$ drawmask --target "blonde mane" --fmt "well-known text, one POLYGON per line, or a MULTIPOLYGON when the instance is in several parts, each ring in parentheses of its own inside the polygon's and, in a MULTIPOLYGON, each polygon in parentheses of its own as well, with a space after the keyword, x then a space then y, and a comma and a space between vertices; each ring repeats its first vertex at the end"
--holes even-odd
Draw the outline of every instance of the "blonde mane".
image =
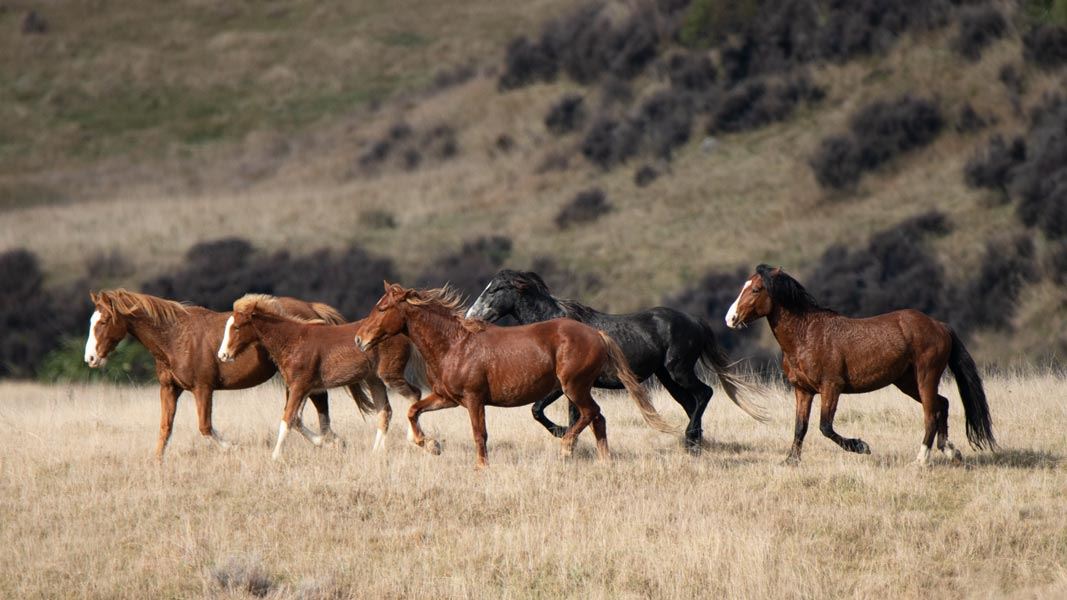
POLYGON ((303 324, 326 324, 324 319, 308 319, 297 316, 285 310, 278 298, 265 294, 247 294, 233 303, 233 312, 248 313, 257 312, 275 317, 280 319, 303 324))
POLYGON ((181 317, 188 313, 186 304, 145 294, 133 292, 122 288, 107 290, 99 292, 99 298, 104 301, 104 306, 109 307, 117 313, 126 316, 144 316, 158 323, 174 323, 180 321, 181 317))
POLYGON ((483 331, 488 325, 485 321, 474 319, 465 319, 466 300, 459 291, 447 284, 439 288, 416 290, 412 289, 406 299, 408 303, 414 306, 434 306, 445 310, 458 319, 464 328, 472 332, 483 331))

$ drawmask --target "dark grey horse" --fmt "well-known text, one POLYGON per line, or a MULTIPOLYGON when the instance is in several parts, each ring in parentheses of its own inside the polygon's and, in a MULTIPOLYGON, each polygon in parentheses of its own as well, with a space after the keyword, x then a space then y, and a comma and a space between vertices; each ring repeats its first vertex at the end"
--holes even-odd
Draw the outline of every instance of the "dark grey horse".
MULTIPOLYGON (((725 354, 715 341, 713 333, 707 323, 670 308, 659 307, 635 313, 619 315, 603 313, 573 301, 554 298, 544 282, 536 273, 505 269, 498 272, 467 312, 466 317, 495 321, 510 315, 523 324, 564 317, 574 319, 604 331, 620 345, 633 371, 642 382, 654 374, 671 395, 683 408, 689 418, 685 436, 687 448, 699 452, 702 440, 702 416, 714 391, 697 375, 698 365, 715 373, 730 399, 753 418, 762 421, 766 418, 762 408, 740 396, 739 390, 749 386, 731 371, 725 354)), ((566 428, 555 424, 544 413, 545 408, 559 398, 562 392, 556 392, 533 405, 533 417, 556 436, 562 436, 566 428)), ((612 379, 598 379, 595 385, 600 388, 621 389, 623 385, 612 379)), ((573 405, 571 419, 575 419, 573 405)))

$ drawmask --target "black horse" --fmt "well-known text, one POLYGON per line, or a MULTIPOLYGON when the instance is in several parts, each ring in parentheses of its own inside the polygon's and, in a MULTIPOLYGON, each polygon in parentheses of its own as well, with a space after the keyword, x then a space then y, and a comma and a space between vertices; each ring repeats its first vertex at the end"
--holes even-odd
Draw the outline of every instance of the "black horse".
MULTIPOLYGON (((498 272, 467 312, 466 317, 495 321, 510 315, 523 324, 564 317, 574 319, 604 331, 620 345, 633 371, 642 382, 654 374, 675 400, 682 406, 689 418, 685 436, 687 448, 698 452, 702 442, 702 416, 714 391, 697 376, 698 363, 706 370, 714 371, 727 394, 735 404, 755 419, 762 421, 766 418, 761 407, 740 397, 739 390, 750 386, 731 372, 725 353, 717 344, 708 324, 676 310, 660 307, 624 315, 606 314, 573 301, 554 298, 544 282, 536 273, 505 269, 498 272)), ((534 404, 532 416, 555 436, 561 437, 567 429, 552 422, 544 413, 545 408, 559 398, 562 392, 558 391, 534 404)), ((621 382, 601 378, 595 384, 598 388, 621 389, 621 382)), ((571 405, 571 422, 577 417, 571 405)))

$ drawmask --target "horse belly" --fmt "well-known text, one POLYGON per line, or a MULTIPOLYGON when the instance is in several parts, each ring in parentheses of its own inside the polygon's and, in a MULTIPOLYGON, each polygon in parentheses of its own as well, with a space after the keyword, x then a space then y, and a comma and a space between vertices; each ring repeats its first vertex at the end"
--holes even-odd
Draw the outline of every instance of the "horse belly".
POLYGON ((528 372, 514 372, 498 377, 490 377, 489 384, 489 393, 490 397, 487 404, 495 406, 519 406, 533 403, 547 396, 560 387, 554 372, 540 373, 528 372))

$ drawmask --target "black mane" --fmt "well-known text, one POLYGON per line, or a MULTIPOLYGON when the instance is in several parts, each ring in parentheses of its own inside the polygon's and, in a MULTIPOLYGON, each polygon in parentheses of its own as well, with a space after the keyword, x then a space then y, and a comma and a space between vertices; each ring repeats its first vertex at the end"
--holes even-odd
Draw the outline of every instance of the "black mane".
POLYGON ((776 304, 787 310, 798 312, 829 311, 831 310, 819 304, 814 298, 799 282, 779 268, 773 268, 765 264, 760 264, 756 269, 756 273, 760 275, 771 298, 776 304))
POLYGON ((550 289, 544 281, 537 273, 529 271, 524 272, 507 269, 503 269, 497 273, 497 278, 504 281, 509 285, 522 293, 533 293, 541 296, 555 303, 567 316, 581 320, 601 313, 592 308, 573 300, 557 298, 552 295, 550 289))

